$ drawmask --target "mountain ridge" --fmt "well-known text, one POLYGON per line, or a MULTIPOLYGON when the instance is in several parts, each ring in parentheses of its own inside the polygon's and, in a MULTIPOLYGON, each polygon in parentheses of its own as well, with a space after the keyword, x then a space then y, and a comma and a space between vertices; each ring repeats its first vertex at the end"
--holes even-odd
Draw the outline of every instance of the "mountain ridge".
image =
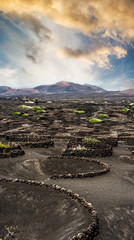
POLYGON ((95 86, 87 84, 83 84, 83 85, 76 83, 64 81, 61 81, 54 84, 46 85, 40 85, 33 88, 25 88, 17 89, 6 86, 0 86, 0 97, 13 96, 22 96, 27 95, 25 96, 32 95, 41 95, 66 93, 82 93, 86 92, 93 93, 99 93, 108 92, 102 88, 95 86))
POLYGON ((129 88, 131 89, 127 89, 120 92, 123 94, 132 95, 134 95, 134 88, 129 88))
POLYGON ((134 95, 134 88, 128 89, 121 91, 108 91, 104 89, 93 85, 87 84, 81 84, 70 82, 64 81, 60 81, 54 84, 45 85, 41 85, 31 88, 25 88, 17 89, 6 86, 0 86, 0 97, 5 97, 20 96, 24 96, 41 95, 43 96, 51 94, 98 94, 98 93, 102 94, 106 94, 115 95, 113 94, 120 95, 134 95))
POLYGON ((76 83, 64 81, 61 81, 54 84, 48 85, 41 85, 34 88, 34 89, 42 91, 46 91, 51 93, 52 92, 72 92, 89 91, 94 91, 92 92, 97 91, 105 92, 107 91, 102 88, 95 86, 87 84, 89 85, 87 85, 83 84, 83 85, 76 83))

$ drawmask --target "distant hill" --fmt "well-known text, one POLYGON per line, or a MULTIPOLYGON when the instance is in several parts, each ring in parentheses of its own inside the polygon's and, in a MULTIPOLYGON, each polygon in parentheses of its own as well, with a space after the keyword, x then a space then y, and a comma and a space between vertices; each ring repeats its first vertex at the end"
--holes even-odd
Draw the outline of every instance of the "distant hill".
POLYGON ((10 87, 2 86, 0 86, 0 94, 10 91, 12 89, 10 87))
POLYGON ((59 94, 83 94, 97 94, 97 93, 109 95, 109 96, 116 95, 120 96, 121 95, 134 95, 134 88, 127 89, 122 91, 107 91, 102 88, 88 84, 83 84, 83 85, 76 83, 64 81, 61 81, 54 84, 47 85, 43 85, 32 88, 25 88, 17 89, 6 86, 0 86, 0 97, 4 97, 21 96, 29 96, 40 95, 59 94))
POLYGON ((39 92, 35 89, 29 88, 28 90, 27 88, 21 89, 13 89, 9 87, 4 86, 0 86, 0 97, 13 96, 25 96, 23 95, 27 96, 30 95, 39 94, 39 92))
POLYGON ((77 93, 82 92, 105 92, 107 91, 103 89, 95 86, 86 84, 82 85, 71 82, 64 81, 60 81, 55 84, 49 85, 43 85, 33 88, 41 92, 52 93, 67 93, 72 92, 76 93, 77 91, 77 93))
POLYGON ((0 86, 0 97, 4 97, 21 96, 27 96, 42 95, 57 94, 81 94, 97 94, 97 93, 109 95, 111 96, 114 95, 120 96, 121 95, 134 95, 134 88, 128 89, 121 91, 107 91, 102 88, 93 85, 87 84, 83 84, 83 85, 65 81, 60 81, 55 84, 47 85, 42 85, 32 88, 28 88, 14 89, 10 87, 6 86, 0 86))
POLYGON ((120 92, 122 94, 130 95, 134 95, 134 88, 129 88, 131 89, 127 89, 120 92))
POLYGON ((87 84, 82 85, 71 82, 64 81, 60 81, 55 84, 48 85, 44 85, 38 86, 34 88, 27 88, 17 89, 13 89, 9 87, 4 86, 0 86, 0 97, 13 96, 22 96, 41 95, 52 94, 69 93, 103 93, 107 92, 107 91, 99 87, 87 84))

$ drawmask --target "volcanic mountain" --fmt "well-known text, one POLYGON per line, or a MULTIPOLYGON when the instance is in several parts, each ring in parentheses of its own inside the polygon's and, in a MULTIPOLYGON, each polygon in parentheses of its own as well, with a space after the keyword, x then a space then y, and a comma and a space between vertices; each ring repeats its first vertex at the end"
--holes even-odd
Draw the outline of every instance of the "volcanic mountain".
POLYGON ((134 88, 129 88, 131 89, 127 89, 120 92, 120 93, 128 95, 134 95, 134 88))
POLYGON ((65 92, 67 93, 72 92, 76 93, 77 91, 77 93, 84 92, 107 92, 104 89, 91 85, 86 84, 82 85, 71 82, 64 81, 60 81, 55 84, 49 85, 43 85, 36 87, 35 88, 35 89, 41 91, 39 92, 55 93, 65 93, 65 92))
POLYGON ((36 89, 28 88, 19 89, 15 89, 8 87, 4 86, 0 86, 0 97, 15 96, 25 96, 39 94, 39 93, 36 89))
POLYGON ((68 93, 66 94, 73 93, 104 93, 107 91, 103 89, 102 88, 87 84, 82 85, 71 82, 64 81, 60 81, 55 84, 48 85, 44 85, 38 86, 34 88, 27 88, 17 89, 13 89, 9 87, 4 86, 0 86, 0 97, 13 96, 23 96, 40 95, 53 94, 68 93))

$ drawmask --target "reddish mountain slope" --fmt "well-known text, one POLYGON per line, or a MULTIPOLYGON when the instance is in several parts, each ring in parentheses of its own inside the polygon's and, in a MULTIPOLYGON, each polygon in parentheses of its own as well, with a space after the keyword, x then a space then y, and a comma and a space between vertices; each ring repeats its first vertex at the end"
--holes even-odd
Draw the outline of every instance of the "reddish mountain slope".
POLYGON ((134 88, 129 88, 131 89, 127 89, 120 92, 123 94, 130 95, 134 95, 134 88))
POLYGON ((85 85, 87 84, 83 85, 78 84, 71 82, 61 81, 55 84, 49 85, 42 85, 35 88, 35 89, 40 91, 43 92, 52 93, 69 92, 107 92, 103 89, 95 86, 89 85, 85 85))
POLYGON ((37 94, 37 95, 41 94, 41 95, 45 94, 70 93, 102 93, 106 92, 104 89, 94 86, 88 84, 82 85, 71 82, 61 81, 60 82, 50 85, 44 85, 38 86, 34 88, 27 88, 17 89, 13 89, 9 87, 4 86, 0 86, 0 97, 13 96, 28 96, 37 94))

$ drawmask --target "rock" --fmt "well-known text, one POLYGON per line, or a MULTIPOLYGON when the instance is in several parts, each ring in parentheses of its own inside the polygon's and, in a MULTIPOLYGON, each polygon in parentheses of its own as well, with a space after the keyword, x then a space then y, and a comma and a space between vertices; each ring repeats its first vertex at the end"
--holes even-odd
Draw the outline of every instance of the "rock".
POLYGON ((131 159, 131 157, 127 155, 121 155, 119 158, 120 160, 125 161, 130 161, 131 159))

